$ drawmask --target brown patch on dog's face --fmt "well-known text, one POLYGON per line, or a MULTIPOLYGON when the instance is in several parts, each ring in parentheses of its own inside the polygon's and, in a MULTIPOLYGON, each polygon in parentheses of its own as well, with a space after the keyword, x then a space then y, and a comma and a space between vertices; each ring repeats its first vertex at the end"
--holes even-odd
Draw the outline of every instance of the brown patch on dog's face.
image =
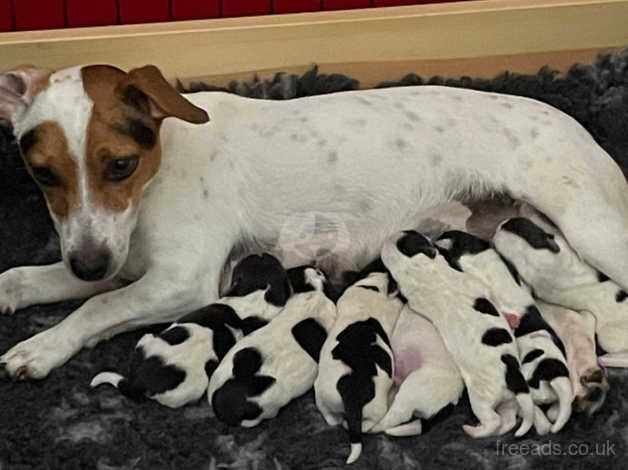
POLYGON ((121 88, 127 75, 118 69, 107 66, 89 66, 82 70, 84 89, 94 104, 91 118, 87 129, 86 160, 86 175, 91 196, 94 203, 110 211, 121 212, 127 209, 130 204, 137 206, 143 189, 159 169, 161 154, 159 142, 159 132, 160 122, 151 118, 149 100, 140 92, 131 88, 121 88), (129 161, 137 161, 137 166, 127 177, 117 178, 111 171, 119 164, 128 164, 129 161))
POLYGON ((77 166, 69 152, 68 143, 63 129, 56 122, 44 122, 26 133, 20 139, 20 145, 24 159, 29 170, 42 189, 49 205, 50 209, 57 218, 64 218, 78 203, 78 171, 77 166))

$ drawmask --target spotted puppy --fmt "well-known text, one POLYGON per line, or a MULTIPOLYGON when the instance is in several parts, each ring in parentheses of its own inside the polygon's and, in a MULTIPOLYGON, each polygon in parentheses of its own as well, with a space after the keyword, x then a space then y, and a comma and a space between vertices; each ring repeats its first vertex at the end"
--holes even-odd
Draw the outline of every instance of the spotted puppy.
POLYGON ((577 311, 589 311, 596 317, 596 331, 599 344, 607 353, 599 359, 603 365, 628 368, 628 293, 602 273, 590 266, 577 255, 556 228, 538 218, 512 218, 501 224, 495 236, 495 244, 498 250, 514 263, 527 283, 531 285, 537 296, 549 302, 567 307, 577 311))
POLYGON ((604 403, 609 387, 604 369, 599 366, 596 351, 596 345, 594 332, 595 324, 595 317, 588 311, 579 312, 559 306, 546 303, 542 301, 536 301, 543 317, 555 330, 562 339, 566 347, 566 352, 572 385, 576 395, 574 405, 575 411, 584 412, 590 415, 596 412, 604 403))
POLYGON ((367 432, 384 417, 388 408, 388 393, 393 384, 394 362, 389 339, 403 305, 397 294, 396 285, 379 261, 383 271, 366 273, 364 278, 359 279, 345 291, 337 302, 338 318, 322 349, 319 373, 314 385, 316 403, 327 423, 333 426, 344 424, 348 429, 352 449, 346 463, 354 463, 362 451, 362 433, 367 432))
POLYGON ((282 309, 290 295, 290 286, 287 274, 275 257, 266 254, 246 256, 234 269, 232 285, 226 296, 215 303, 184 316, 158 335, 146 334, 139 341, 132 355, 129 371, 126 377, 114 372, 103 372, 94 377, 91 383, 92 387, 107 383, 116 387, 125 395, 134 399, 145 397, 151 398, 168 407, 176 408, 198 399, 206 392, 209 380, 218 363, 241 337, 263 326, 282 309))
POLYGON ((440 335, 432 323, 406 305, 401 312, 391 338, 391 344, 394 356, 394 383, 397 389, 389 409, 383 419, 370 430, 374 433, 382 431, 391 436, 407 436, 420 434, 422 430, 421 419, 430 419, 448 405, 457 403, 464 389, 462 377, 440 335))
POLYGON ((328 296, 327 281, 323 272, 308 266, 288 270, 294 293, 281 313, 269 324, 241 340, 225 356, 210 379, 208 391, 208 399, 217 417, 226 424, 253 427, 265 419, 275 417, 281 408, 310 389, 317 374, 320 350, 336 317, 336 306, 328 296))
POLYGON ((517 347, 507 321, 502 317, 489 299, 491 294, 490 288, 475 277, 452 268, 429 239, 415 231, 407 231, 394 236, 383 246, 382 259, 398 283, 411 308, 422 313, 434 323, 458 367, 466 384, 473 412, 480 422, 477 426, 464 425, 463 429, 472 437, 483 437, 508 432, 516 423, 517 410, 524 420, 514 435, 521 436, 527 432, 533 424, 534 414, 534 405, 525 379, 521 373, 517 347))
MULTIPOLYGON (((573 394, 563 343, 552 327, 543 319, 527 286, 521 282, 515 267, 497 253, 488 242, 463 231, 454 230, 443 233, 435 243, 438 249, 452 268, 472 275, 491 288, 493 301, 498 310, 507 320, 514 334, 522 362, 522 372, 530 388, 530 392, 536 405, 552 405, 557 407, 557 421, 551 425, 539 407, 535 407, 535 426, 540 435, 549 431, 558 432, 567 422, 570 416, 573 394)), ((492 339, 495 343, 500 341, 500 335, 496 334, 492 339)))

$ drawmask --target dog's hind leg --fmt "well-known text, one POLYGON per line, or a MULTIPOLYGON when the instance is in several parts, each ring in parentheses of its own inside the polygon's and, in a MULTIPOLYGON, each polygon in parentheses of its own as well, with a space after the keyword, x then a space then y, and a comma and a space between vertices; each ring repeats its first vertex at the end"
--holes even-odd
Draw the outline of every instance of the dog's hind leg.
POLYGON ((0 313, 12 313, 17 310, 33 305, 57 302, 70 299, 80 299, 116 289, 122 285, 119 281, 115 280, 95 282, 88 282, 80 280, 73 276, 61 261, 54 264, 42 266, 27 266, 10 269, 0 275, 0 313))

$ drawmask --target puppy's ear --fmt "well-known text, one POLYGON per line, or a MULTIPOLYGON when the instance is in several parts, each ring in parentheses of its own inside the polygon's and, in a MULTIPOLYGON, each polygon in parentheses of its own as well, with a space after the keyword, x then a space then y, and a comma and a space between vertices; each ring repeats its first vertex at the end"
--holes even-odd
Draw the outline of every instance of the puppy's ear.
POLYGON ((131 70, 118 86, 118 92, 125 103, 136 108, 157 120, 163 119, 167 117, 175 117, 194 124, 202 124, 209 121, 209 117, 206 111, 194 105, 182 96, 163 76, 159 69, 153 65, 149 65, 131 70))
POLYGON ((28 65, 24 65, 4 73, 0 74, 0 121, 4 121, 10 125, 13 130, 16 126, 20 118, 32 103, 35 96, 41 91, 47 87, 51 71, 28 65))

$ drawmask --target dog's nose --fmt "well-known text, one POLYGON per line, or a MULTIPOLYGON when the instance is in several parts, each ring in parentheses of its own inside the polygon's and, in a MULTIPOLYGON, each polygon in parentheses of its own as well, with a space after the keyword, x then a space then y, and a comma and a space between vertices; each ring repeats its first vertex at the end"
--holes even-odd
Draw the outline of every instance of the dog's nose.
POLYGON ((78 278, 87 281, 95 281, 100 280, 104 277, 108 270, 110 259, 110 255, 106 250, 100 249, 93 249, 83 252, 74 254, 70 256, 70 265, 73 272, 78 278))

